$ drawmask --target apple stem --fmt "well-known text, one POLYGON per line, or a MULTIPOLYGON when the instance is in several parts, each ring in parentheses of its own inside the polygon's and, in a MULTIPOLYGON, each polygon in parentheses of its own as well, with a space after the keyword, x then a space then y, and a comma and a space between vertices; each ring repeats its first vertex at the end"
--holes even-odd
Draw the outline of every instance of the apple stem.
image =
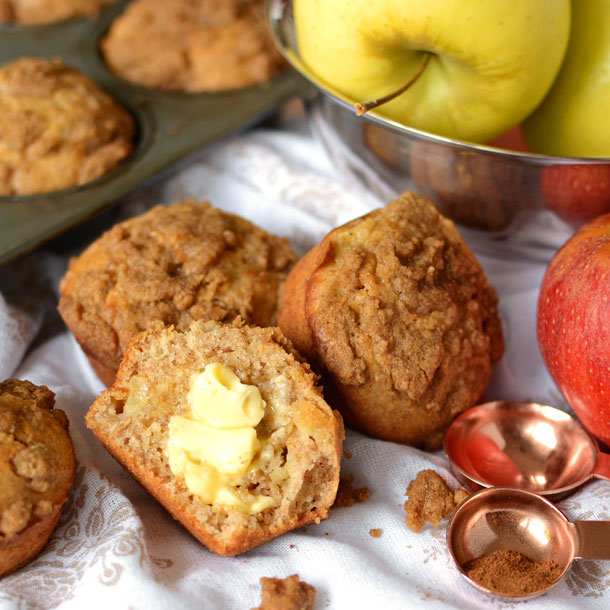
POLYGON ((427 52, 424 52, 421 62, 416 72, 412 76, 409 81, 397 90, 383 97, 362 103, 355 103, 354 106, 358 116, 362 115, 368 111, 373 109, 392 100, 406 91, 415 83, 424 71, 430 59, 431 53, 427 52))

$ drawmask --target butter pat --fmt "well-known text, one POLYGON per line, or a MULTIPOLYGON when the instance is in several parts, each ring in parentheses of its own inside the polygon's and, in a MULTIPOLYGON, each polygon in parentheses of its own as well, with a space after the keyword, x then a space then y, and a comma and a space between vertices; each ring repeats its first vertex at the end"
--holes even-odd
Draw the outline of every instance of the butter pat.
POLYGON ((188 401, 194 415, 197 419, 205 421, 211 426, 218 428, 232 428, 246 426, 254 427, 258 424, 264 415, 265 403, 262 398, 259 391, 255 386, 243 384, 231 369, 219 363, 215 363, 207 365, 204 372, 194 377, 188 397, 188 401))
POLYGON ((196 463, 204 463, 214 466, 220 473, 229 474, 244 474, 247 470, 258 447, 258 442, 255 429, 250 427, 242 427, 226 429, 215 428, 207 425, 196 418, 189 418, 181 416, 174 416, 170 418, 169 426, 170 468, 172 461, 172 447, 184 455, 186 459, 196 463))
POLYGON ((256 386, 243 384, 231 369, 219 363, 206 365, 205 370, 192 378, 190 391, 187 396, 189 411, 170 418, 167 451, 170 469, 175 476, 183 476, 188 489, 209 504, 217 503, 234 507, 247 514, 254 514, 277 504, 273 498, 244 491, 237 493, 237 485, 241 484, 261 446, 254 427, 262 420, 265 410, 265 403, 256 386))

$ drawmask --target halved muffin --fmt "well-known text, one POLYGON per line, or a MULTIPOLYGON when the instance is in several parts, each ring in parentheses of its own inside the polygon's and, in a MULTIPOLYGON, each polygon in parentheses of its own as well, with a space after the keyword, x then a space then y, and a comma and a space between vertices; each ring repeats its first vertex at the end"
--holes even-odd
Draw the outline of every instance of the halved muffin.
POLYGON ((257 328, 245 326, 239 320, 230 325, 209 321, 196 321, 184 332, 158 323, 135 337, 129 346, 112 387, 93 403, 85 421, 108 450, 163 506, 212 552, 227 556, 242 553, 282 533, 327 518, 338 487, 343 432, 342 419, 325 403, 313 373, 277 328, 257 328))
POLYGON ((327 400, 342 412, 347 423, 381 439, 434 448, 440 447, 446 426, 457 414, 471 406, 482 396, 491 375, 492 366, 503 354, 503 340, 495 291, 488 285, 485 273, 451 221, 442 216, 430 201, 408 192, 385 206, 332 231, 293 268, 286 282, 280 305, 279 325, 298 350, 324 375, 327 400))

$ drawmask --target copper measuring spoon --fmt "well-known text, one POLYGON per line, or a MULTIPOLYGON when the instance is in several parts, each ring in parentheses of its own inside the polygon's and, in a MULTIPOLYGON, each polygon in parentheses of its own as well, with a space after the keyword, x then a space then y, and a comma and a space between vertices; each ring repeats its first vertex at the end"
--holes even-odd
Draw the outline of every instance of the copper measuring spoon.
POLYGON ((444 442, 444 448, 455 476, 464 485, 472 490, 485 487, 502 486, 529 490, 553 500, 563 497, 594 476, 610 481, 610 455, 601 452, 596 441, 575 418, 560 409, 531 402, 507 401, 496 401, 473 407, 456 418, 448 428, 444 442))
POLYGON ((513 601, 529 599, 548 591, 562 579, 575 559, 610 559, 610 521, 580 521, 570 522, 565 515, 548 500, 530 491, 507 488, 483 489, 461 503, 451 518, 447 531, 447 541, 451 554, 463 577, 472 585, 484 593, 509 599, 513 601), (468 561, 500 549, 507 549, 519 552, 534 560, 554 560, 561 567, 561 572, 555 581, 546 587, 527 595, 510 595, 491 590, 468 577, 462 566, 468 561))

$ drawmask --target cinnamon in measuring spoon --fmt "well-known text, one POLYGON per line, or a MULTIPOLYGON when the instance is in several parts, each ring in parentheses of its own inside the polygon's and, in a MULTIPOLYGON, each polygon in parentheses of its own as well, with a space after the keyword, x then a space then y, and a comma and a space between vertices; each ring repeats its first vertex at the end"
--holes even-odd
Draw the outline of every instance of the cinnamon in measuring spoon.
POLYGON ((517 596, 534 594, 547 588, 555 583, 561 575, 562 569, 554 560, 534 560, 516 551, 505 549, 500 549, 466 562, 462 567, 468 577, 482 586, 490 590, 500 594, 517 596))

